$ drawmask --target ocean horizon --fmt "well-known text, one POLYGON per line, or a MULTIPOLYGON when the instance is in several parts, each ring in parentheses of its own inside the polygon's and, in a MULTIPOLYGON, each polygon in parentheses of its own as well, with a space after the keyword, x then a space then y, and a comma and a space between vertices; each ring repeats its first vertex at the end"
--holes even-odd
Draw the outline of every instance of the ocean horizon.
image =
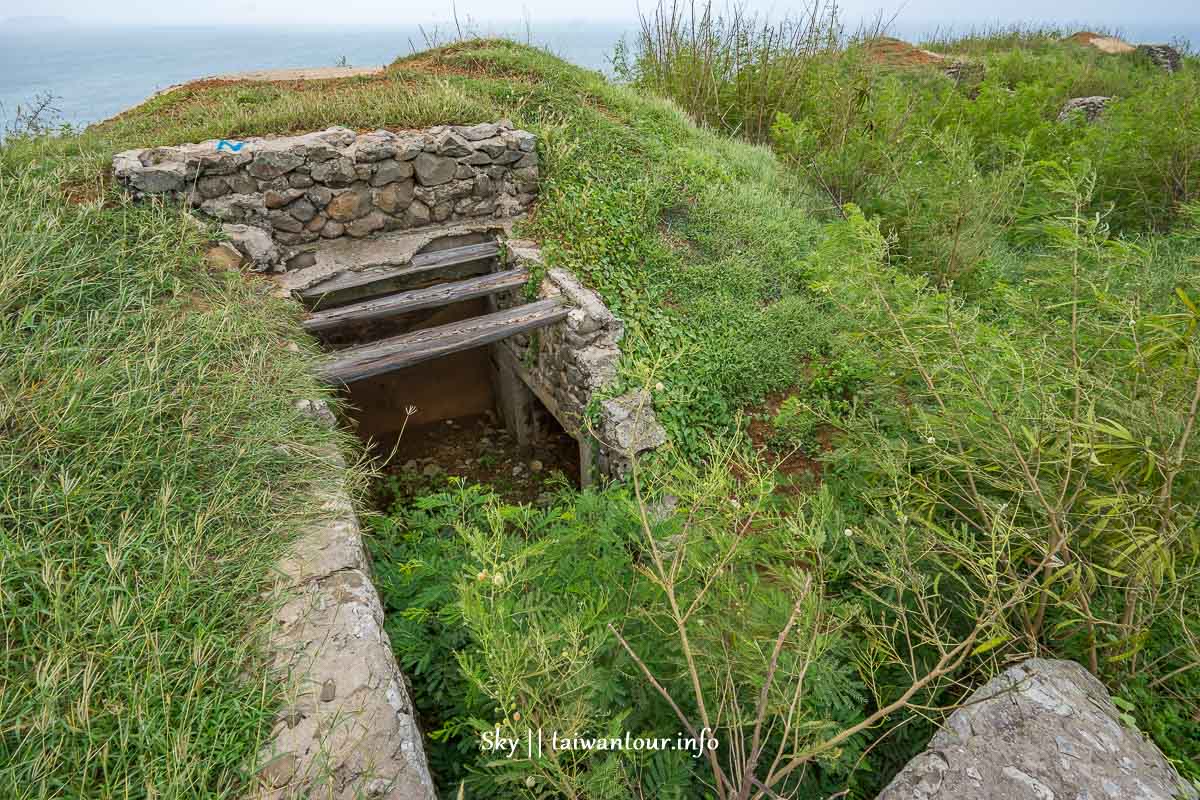
MULTIPOLYGON (((111 117, 171 85, 215 75, 256 70, 307 67, 380 65, 450 38, 453 25, 429 26, 288 25, 158 26, 55 24, 47 26, 0 25, 0 133, 18 110, 39 96, 53 95, 58 121, 78 128, 111 117)), ((625 23, 564 23, 523 25, 516 23, 471 26, 472 32, 513 38, 542 47, 582 67, 611 73, 611 57, 619 40, 637 33, 637 21, 625 23)), ((1185 42, 1194 47, 1200 43, 1200 24, 1091 24, 1118 32, 1131 42, 1185 42)), ((966 31, 974 25, 898 21, 889 28, 891 33, 914 42, 938 30, 966 31)))

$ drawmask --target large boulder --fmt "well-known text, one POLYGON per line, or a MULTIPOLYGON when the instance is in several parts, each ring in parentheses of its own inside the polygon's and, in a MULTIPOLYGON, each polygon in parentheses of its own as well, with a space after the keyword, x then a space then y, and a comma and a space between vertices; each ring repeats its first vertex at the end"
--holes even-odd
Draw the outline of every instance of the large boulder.
POLYGON ((1032 659, 1010 668, 975 692, 952 714, 924 752, 912 760, 881 793, 880 800, 1197 800, 1197 790, 1185 783, 1152 742, 1136 730, 1122 724, 1119 713, 1102 684, 1081 666, 1073 661, 1032 659))

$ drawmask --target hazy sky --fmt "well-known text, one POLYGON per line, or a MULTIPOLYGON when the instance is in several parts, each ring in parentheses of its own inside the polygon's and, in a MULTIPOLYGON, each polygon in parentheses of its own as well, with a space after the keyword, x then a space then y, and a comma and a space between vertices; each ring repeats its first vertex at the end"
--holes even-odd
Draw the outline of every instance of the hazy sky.
MULTIPOLYGON (((192 23, 197 24, 269 22, 407 24, 428 24, 450 18, 451 0, 262 0, 187 0, 178 3, 159 0, 0 0, 0 18, 24 15, 55 15, 82 22, 192 23)), ((856 20, 883 10, 887 15, 900 11, 900 19, 912 22, 942 21, 952 23, 1024 20, 1050 22, 1096 21, 1111 25, 1126 23, 1200 22, 1195 0, 1142 0, 1136 4, 1123 0, 1010 0, 985 5, 939 0, 846 0, 842 4, 845 20, 856 20)), ((636 19, 639 0, 595 0, 585 3, 557 0, 455 0, 460 18, 470 17, 478 23, 518 21, 527 16, 534 23, 573 21, 626 21, 636 19)), ((802 10, 802 2, 767 2, 755 0, 747 5, 775 16, 802 10)), ((641 0, 642 8, 652 6, 656 0, 641 0)))

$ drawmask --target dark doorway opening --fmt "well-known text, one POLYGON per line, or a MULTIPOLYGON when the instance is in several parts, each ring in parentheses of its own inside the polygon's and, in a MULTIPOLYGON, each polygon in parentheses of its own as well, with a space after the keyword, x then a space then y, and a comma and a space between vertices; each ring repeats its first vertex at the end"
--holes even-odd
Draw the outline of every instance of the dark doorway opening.
POLYGON ((507 429, 498 408, 498 394, 506 389, 499 386, 487 346, 455 354, 373 378, 351 383, 344 390, 353 428, 381 461, 389 495, 394 499, 421 494, 433 488, 444 487, 447 476, 459 476, 470 482, 487 484, 508 502, 545 503, 559 488, 580 486, 580 456, 578 443, 531 392, 526 399, 529 418, 524 436, 507 429))

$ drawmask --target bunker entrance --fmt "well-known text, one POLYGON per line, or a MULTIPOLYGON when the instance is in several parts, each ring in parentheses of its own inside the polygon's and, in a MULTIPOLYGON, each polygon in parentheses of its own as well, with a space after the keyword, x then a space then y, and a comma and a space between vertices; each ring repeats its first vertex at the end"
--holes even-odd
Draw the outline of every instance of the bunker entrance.
POLYGON ((342 388, 353 429, 382 461, 386 478, 380 500, 403 499, 445 486, 446 475, 490 485, 509 502, 545 501, 557 488, 580 485, 581 465, 579 444, 495 351, 506 337, 531 330, 565 315, 557 303, 523 303, 521 292, 528 277, 522 270, 504 269, 495 239, 477 234, 436 239, 396 269, 374 271, 376 280, 313 295, 309 305, 313 312, 305 323, 330 351, 327 377, 342 388))

